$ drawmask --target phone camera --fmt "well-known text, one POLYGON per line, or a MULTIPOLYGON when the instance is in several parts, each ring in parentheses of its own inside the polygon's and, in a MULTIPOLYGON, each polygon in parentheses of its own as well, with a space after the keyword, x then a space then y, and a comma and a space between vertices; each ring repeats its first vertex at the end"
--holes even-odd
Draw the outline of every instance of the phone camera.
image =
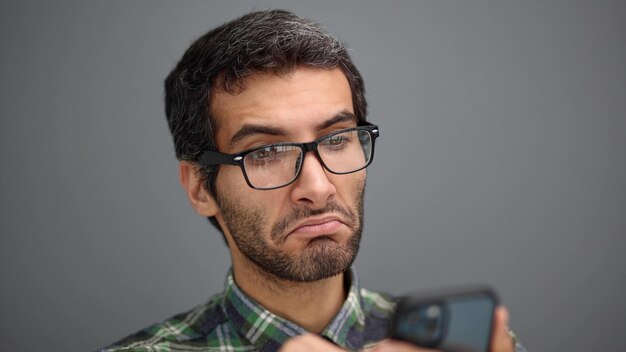
POLYGON ((409 312, 404 324, 401 328, 404 334, 412 340, 418 342, 424 346, 436 346, 443 337, 444 327, 445 322, 443 309, 440 304, 431 304, 429 305, 423 306, 413 311, 409 312))

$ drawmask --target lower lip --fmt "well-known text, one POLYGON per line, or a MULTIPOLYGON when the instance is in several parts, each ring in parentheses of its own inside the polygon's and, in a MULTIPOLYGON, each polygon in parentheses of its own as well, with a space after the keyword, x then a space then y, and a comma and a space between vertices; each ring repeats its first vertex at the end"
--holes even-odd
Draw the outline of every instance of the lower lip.
POLYGON ((339 221, 335 220, 330 221, 318 224, 302 226, 293 231, 290 235, 299 235, 309 237, 314 237, 328 235, 332 234, 338 231, 343 224, 339 221))

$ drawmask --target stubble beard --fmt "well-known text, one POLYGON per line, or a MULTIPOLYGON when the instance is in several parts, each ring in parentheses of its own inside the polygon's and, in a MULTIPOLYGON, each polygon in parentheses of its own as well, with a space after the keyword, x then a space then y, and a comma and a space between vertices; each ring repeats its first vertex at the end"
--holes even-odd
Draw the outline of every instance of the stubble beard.
POLYGON ((351 210, 333 201, 328 202, 323 209, 295 208, 289 214, 272 226, 268 234, 263 232, 268 218, 267 211, 261 206, 249 205, 237 201, 231 197, 220 196, 219 191, 216 196, 216 200, 220 209, 225 222, 239 251, 263 273, 275 278, 295 282, 313 282, 334 276, 348 270, 356 258, 359 249, 362 231, 363 217, 363 198, 365 186, 364 182, 359 182, 354 191, 355 199, 355 209, 351 210), (286 238, 286 230, 295 223, 309 217, 332 213, 342 216, 351 232, 345 244, 336 242, 324 236, 316 238, 310 241, 305 248, 295 253, 286 253, 280 249, 286 238))

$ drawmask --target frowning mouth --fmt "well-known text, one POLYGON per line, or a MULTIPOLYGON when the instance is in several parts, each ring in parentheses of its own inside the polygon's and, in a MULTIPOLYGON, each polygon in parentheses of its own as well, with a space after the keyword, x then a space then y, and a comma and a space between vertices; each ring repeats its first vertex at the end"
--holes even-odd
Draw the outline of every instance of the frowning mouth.
POLYGON ((309 219, 294 226, 292 230, 288 232, 287 237, 296 236, 302 236, 312 238, 331 235, 337 232, 345 223, 335 216, 325 216, 327 217, 309 219))

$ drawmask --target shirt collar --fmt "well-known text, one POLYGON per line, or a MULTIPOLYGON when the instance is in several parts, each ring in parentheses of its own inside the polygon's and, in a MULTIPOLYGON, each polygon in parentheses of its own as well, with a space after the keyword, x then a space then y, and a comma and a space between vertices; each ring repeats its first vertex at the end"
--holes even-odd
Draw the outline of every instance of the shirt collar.
MULTIPOLYGON (((275 351, 290 338, 305 333, 305 329, 292 322, 271 313, 244 293, 236 284, 231 270, 227 275, 222 305, 223 311, 241 335, 260 351, 275 351)), ((361 348, 363 344, 363 333, 365 322, 365 318, 358 280, 355 269, 346 272, 350 285, 347 297, 338 313, 320 334, 341 347, 353 350, 361 348)))
POLYGON ((321 335, 326 337, 343 348, 354 350, 362 348, 363 344, 363 335, 365 324, 365 312, 364 312, 360 286, 356 272, 353 268, 345 274, 350 282, 350 286, 347 297, 338 313, 322 332, 321 335))

